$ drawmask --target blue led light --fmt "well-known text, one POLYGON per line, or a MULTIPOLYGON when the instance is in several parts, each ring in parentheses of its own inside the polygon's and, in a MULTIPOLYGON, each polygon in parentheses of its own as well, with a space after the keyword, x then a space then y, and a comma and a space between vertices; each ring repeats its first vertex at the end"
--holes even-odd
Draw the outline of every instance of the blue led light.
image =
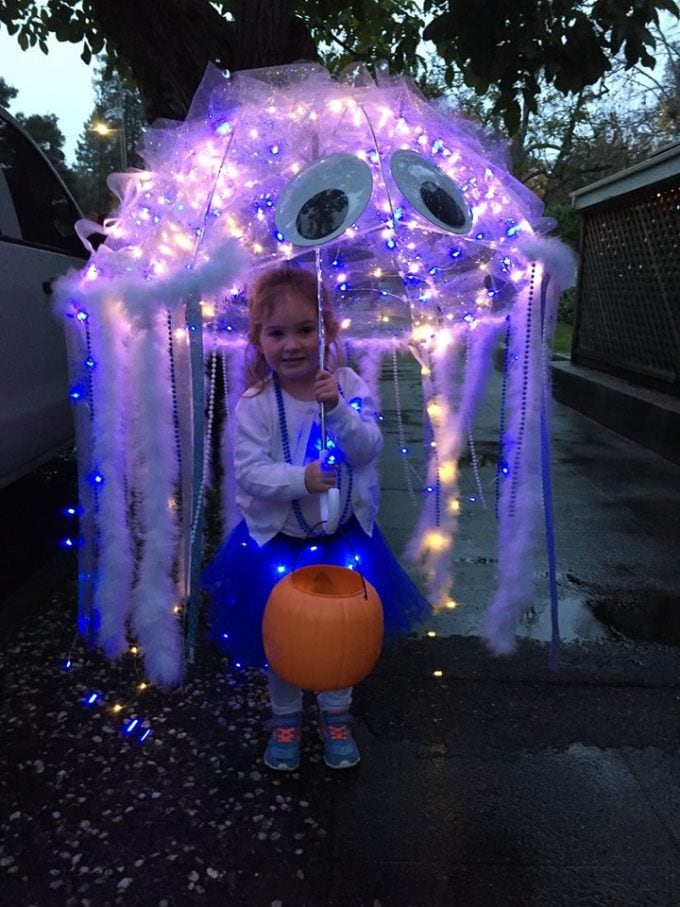
POLYGON ((316 545, 312 545, 309 549, 310 552, 315 552, 318 550, 318 546, 316 545))
POLYGON ((281 231, 275 230, 273 236, 274 234, 274 238, 278 241, 281 242, 285 241, 285 239, 284 235, 281 231))
POLYGON ((95 367, 95 363, 94 359, 90 356, 85 360, 85 364, 87 368, 92 369, 95 367))
POLYGON ((89 316, 87 312, 83 310, 79 310, 76 315, 77 319, 84 322, 88 320, 89 316))
POLYGON ((387 248, 391 250, 395 248, 396 244, 396 242, 392 239, 387 239, 386 244, 387 248))
POLYGON ((140 723, 138 718, 134 718, 129 721, 123 728, 123 733, 129 736, 133 733, 140 723))
POLYGON ((144 730, 141 734, 139 738, 139 742, 143 744, 151 735, 153 730, 149 727, 144 730))
POLYGON ((99 693, 95 692, 88 693, 83 699, 83 704, 87 707, 91 707, 95 705, 99 699, 99 693))
POLYGON ((69 395, 72 400, 76 401, 81 399, 85 396, 85 392, 84 388, 80 385, 74 385, 70 391, 69 395))
POLYGON ((278 155, 280 151, 280 147, 278 145, 274 145, 270 147, 270 150, 273 155, 278 155))
POLYGON ((515 224, 511 225, 506 231, 506 236, 511 237, 517 234, 520 230, 520 229, 519 225, 515 224))
POLYGON ((72 665, 72 661, 70 658, 66 658, 68 659, 65 659, 61 666, 63 670, 68 671, 71 669, 72 665))
POLYGON ((286 573, 286 569, 287 569, 285 565, 277 565, 276 568, 276 572, 281 575, 286 573))
POLYGON ((407 455, 409 451, 407 447, 401 447, 400 450, 401 453, 405 455, 406 453, 407 455))

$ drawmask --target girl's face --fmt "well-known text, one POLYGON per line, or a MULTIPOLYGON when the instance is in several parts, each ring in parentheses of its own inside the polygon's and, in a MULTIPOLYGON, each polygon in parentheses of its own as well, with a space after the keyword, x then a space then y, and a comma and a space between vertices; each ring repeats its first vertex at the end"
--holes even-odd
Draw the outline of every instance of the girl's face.
POLYGON ((259 338, 259 346, 269 367, 277 373, 281 386, 288 389, 312 388, 319 365, 317 313, 315 305, 294 289, 283 289, 277 298, 268 316, 263 320, 259 338))

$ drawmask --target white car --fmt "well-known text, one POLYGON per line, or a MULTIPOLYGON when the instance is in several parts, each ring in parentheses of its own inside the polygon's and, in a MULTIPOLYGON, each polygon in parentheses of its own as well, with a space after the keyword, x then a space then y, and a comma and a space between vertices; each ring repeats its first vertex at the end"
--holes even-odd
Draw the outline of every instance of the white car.
POLYGON ((82 215, 76 203, 53 166, 31 138, 8 113, 0 108, 0 489, 65 449, 72 442, 74 431, 69 399, 64 329, 52 312, 51 286, 53 279, 72 268, 81 268, 87 255, 74 230, 74 224, 82 215))

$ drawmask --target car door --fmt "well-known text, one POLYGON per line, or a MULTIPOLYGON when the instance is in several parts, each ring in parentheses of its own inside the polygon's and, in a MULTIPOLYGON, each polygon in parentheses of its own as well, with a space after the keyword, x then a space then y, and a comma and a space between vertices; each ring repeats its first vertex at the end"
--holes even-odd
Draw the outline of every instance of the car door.
POLYGON ((73 198, 50 162, 22 128, 5 112, 0 109, 0 488, 8 484, 65 448, 73 439, 73 422, 69 404, 66 350, 63 328, 52 312, 50 295, 53 279, 72 268, 81 268, 87 256, 74 230, 75 221, 82 216, 73 198))

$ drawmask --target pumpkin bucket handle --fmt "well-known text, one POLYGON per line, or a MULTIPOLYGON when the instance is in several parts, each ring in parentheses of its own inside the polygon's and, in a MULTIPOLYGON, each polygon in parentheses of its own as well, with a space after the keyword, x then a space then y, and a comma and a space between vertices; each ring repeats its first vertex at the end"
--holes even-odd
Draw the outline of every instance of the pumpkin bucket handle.
MULTIPOLYGON (((354 561, 358 563, 358 556, 340 525, 334 533, 341 536, 347 547, 354 561)), ((363 598, 367 601, 369 597, 366 580, 362 572, 353 568, 346 567, 340 569, 346 569, 350 570, 361 579, 363 590, 363 598)), ((298 568, 298 564, 303 550, 302 547, 296 555, 291 572, 294 573, 298 568)), ((310 533, 307 534, 307 541, 312 541, 318 538, 310 533)))

